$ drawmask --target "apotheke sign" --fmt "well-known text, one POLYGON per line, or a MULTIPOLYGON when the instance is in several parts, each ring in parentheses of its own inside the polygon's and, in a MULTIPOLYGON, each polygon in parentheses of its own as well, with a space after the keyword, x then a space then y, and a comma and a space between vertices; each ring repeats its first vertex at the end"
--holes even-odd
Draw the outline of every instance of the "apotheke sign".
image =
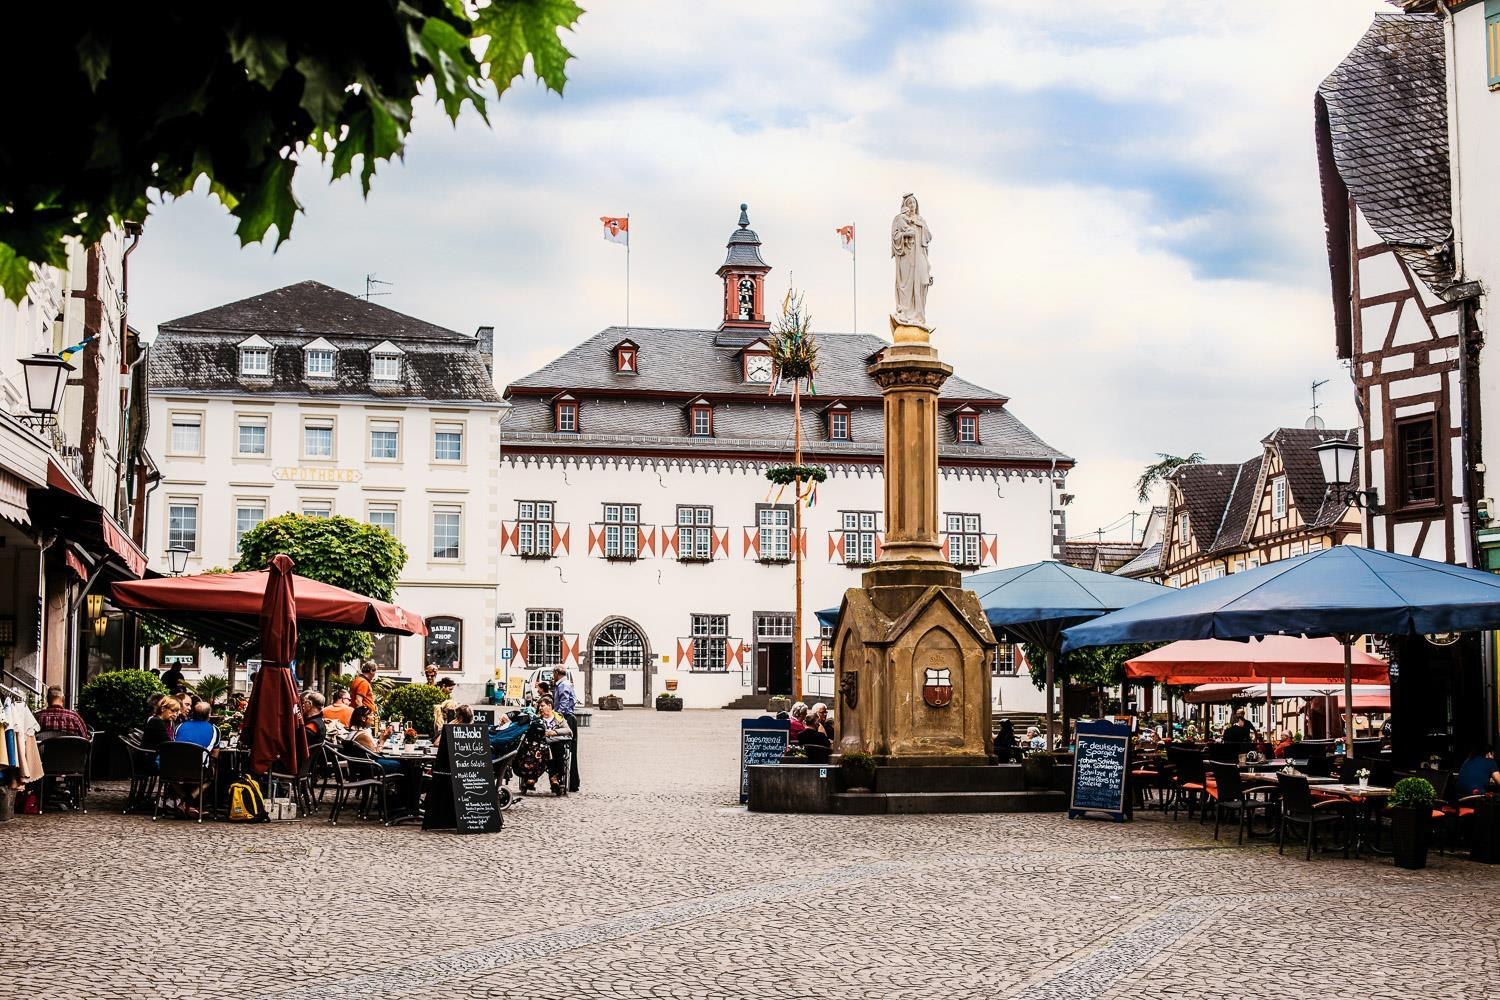
POLYGON ((278 480, 289 481, 347 483, 360 482, 363 473, 357 469, 302 467, 282 467, 273 470, 273 477, 278 480))

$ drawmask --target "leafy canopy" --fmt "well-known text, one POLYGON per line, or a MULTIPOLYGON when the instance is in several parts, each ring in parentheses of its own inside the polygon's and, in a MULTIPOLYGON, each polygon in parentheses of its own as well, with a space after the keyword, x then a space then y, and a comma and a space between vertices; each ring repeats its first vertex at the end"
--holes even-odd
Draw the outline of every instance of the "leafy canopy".
MULTIPOLYGON (((393 600, 397 580, 408 556, 404 546, 385 530, 345 517, 309 517, 297 514, 287 514, 266 520, 244 535, 241 542, 241 557, 234 571, 252 571, 266 568, 275 554, 285 553, 294 560, 296 574, 383 601, 393 600)), ((298 660, 304 664, 335 665, 369 656, 373 650, 369 632, 338 629, 311 628, 298 630, 298 660)))
MULTIPOLYGON (((1124 682, 1125 662, 1156 648, 1160 644, 1127 644, 1116 646, 1084 647, 1059 654, 1055 664, 1055 682, 1060 685, 1067 683, 1100 687, 1114 686, 1124 682)), ((1025 642, 1023 649, 1027 662, 1032 665, 1030 678, 1038 689, 1045 687, 1045 648, 1039 645, 1025 642)))
POLYGON ((1149 501, 1151 492, 1158 484, 1163 482, 1174 472, 1183 466, 1201 464, 1204 460, 1202 453, 1195 452, 1187 456, 1176 456, 1164 453, 1157 453, 1157 461, 1145 467, 1136 484, 1139 502, 1144 503, 1149 501))
POLYGON ((90 6, 86 17, 69 8, 32 3, 7 8, 7 36, 24 46, 27 57, 0 61, 0 83, 14 96, 0 150, 0 286, 12 301, 23 297, 33 262, 64 266, 69 236, 92 245, 115 223, 145 220, 153 194, 169 199, 191 191, 201 178, 236 219, 241 244, 257 243, 274 226, 277 245, 287 239, 300 206, 291 186, 298 167, 314 159, 329 163, 334 180, 354 173, 356 160, 365 194, 379 163, 403 155, 416 97, 428 83, 444 113, 454 121, 468 103, 488 122, 488 102, 504 93, 527 67, 549 91, 563 92, 570 53, 559 38, 584 12, 573 0, 373 0, 360 4, 306 3, 272 0, 249 4, 175 4, 158 2, 90 6))

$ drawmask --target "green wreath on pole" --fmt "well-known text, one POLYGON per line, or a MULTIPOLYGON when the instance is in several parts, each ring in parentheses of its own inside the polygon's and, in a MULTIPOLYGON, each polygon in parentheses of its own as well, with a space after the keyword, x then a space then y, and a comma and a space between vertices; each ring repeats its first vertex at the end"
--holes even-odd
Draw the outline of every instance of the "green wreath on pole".
POLYGON ((767 468, 766 477, 772 482, 780 486, 792 485, 799 479, 804 483, 821 483, 827 480, 827 471, 823 467, 804 465, 786 465, 767 468))

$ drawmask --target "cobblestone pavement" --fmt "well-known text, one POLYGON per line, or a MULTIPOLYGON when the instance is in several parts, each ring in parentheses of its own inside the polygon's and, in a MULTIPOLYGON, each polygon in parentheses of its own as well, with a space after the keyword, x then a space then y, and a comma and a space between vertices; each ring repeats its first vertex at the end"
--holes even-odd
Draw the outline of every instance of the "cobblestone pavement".
POLYGON ((552 995, 621 998, 1116 998, 1479 998, 1500 995, 1500 870, 1436 854, 1426 871, 1406 873, 1384 862, 1278 857, 1272 847, 1215 844, 1207 827, 1152 815, 1124 825, 1043 815, 856 818, 751 815, 736 807, 736 713, 596 713, 582 745, 583 793, 564 800, 530 798, 509 813, 502 835, 466 838, 355 821, 332 828, 321 818, 254 828, 120 816, 118 789, 97 794, 92 813, 20 817, 0 829, 8 890, 0 903, 0 998, 436 998, 552 995))

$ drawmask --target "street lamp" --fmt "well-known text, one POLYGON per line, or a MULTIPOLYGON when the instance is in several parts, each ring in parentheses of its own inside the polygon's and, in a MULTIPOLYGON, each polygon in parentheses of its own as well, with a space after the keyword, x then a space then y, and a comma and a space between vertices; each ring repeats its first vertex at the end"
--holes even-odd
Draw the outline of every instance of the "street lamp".
POLYGON ((178 545, 167 548, 167 553, 169 564, 169 571, 171 576, 176 577, 182 575, 185 569, 191 550, 183 546, 178 545))
POLYGON ((1354 486, 1356 461, 1360 450, 1359 444, 1342 438, 1336 438, 1317 445, 1312 449, 1318 457, 1326 485, 1326 495, 1341 500, 1346 505, 1376 513, 1380 510, 1375 488, 1359 489, 1354 486))
POLYGON ((76 370, 71 364, 52 354, 38 352, 27 358, 18 360, 23 369, 27 393, 28 407, 33 415, 32 419, 44 426, 61 410, 68 374, 76 370))

